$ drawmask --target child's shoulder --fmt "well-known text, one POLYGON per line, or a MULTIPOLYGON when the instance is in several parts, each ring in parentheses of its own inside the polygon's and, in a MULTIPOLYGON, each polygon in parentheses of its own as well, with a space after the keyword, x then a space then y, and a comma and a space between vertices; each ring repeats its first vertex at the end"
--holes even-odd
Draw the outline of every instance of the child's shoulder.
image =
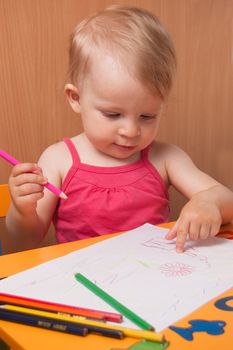
POLYGON ((72 159, 69 151, 66 145, 63 141, 60 141, 49 146, 45 149, 41 155, 39 160, 38 163, 42 168, 50 169, 59 173, 62 178, 67 171, 71 165, 72 163, 72 159))
POLYGON ((60 157, 67 156, 68 150, 66 145, 63 141, 59 141, 61 142, 58 142, 48 146, 43 152, 41 155, 41 157, 56 161, 58 156, 60 157))
POLYGON ((161 176, 164 180, 166 184, 170 184, 170 177, 172 172, 177 171, 177 167, 189 167, 194 165, 188 155, 179 147, 173 144, 169 144, 161 142, 155 141, 151 146, 149 154, 149 160, 155 167, 159 172, 161 176))
POLYGON ((169 159, 172 159, 178 157, 182 157, 187 156, 186 154, 181 148, 174 144, 164 143, 165 142, 154 141, 151 146, 149 155, 151 162, 159 160, 169 161, 169 159))

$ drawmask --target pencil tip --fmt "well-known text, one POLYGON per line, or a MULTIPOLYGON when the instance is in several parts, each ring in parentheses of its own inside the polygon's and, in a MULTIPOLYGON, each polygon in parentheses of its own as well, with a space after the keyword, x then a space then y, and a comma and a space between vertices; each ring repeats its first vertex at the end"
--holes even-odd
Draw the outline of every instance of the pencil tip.
POLYGON ((68 199, 68 196, 63 192, 61 192, 59 196, 61 199, 66 199, 64 200, 68 199))

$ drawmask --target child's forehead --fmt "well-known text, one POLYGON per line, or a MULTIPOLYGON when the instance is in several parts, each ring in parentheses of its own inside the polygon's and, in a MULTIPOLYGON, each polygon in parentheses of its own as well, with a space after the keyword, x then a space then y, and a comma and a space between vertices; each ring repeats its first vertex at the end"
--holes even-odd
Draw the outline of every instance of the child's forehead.
POLYGON ((104 85, 111 81, 112 86, 116 86, 120 87, 123 84, 129 84, 134 82, 138 80, 137 75, 135 68, 133 64, 129 65, 125 62, 119 59, 116 55, 112 54, 101 53, 101 54, 95 56, 95 58, 90 61, 89 69, 86 73, 86 78, 90 77, 89 78, 92 82, 96 84, 106 86, 104 85))
MULTIPOLYGON (((131 101, 135 106, 140 100, 140 103, 145 102, 145 104, 153 109, 157 108, 158 92, 151 91, 146 84, 138 79, 137 77, 127 70, 127 67, 119 61, 115 61, 113 56, 99 56, 90 69, 89 73, 87 73, 83 80, 83 86, 85 88, 85 94, 88 94, 90 98, 94 98, 102 102, 107 102, 111 101, 120 104, 124 101, 127 102, 127 106, 131 101)), ((160 98, 158 102, 161 102, 160 98)))
POLYGON ((150 94, 154 102, 154 96, 158 94, 158 90, 154 87, 150 89, 148 82, 142 81, 136 67, 135 63, 129 59, 124 60, 117 55, 111 52, 101 51, 93 57, 89 65, 89 67, 82 79, 82 86, 85 86, 93 92, 102 96, 107 95, 107 100, 110 95, 120 99, 126 95, 129 99, 131 94, 138 94, 146 99, 147 99, 150 94))

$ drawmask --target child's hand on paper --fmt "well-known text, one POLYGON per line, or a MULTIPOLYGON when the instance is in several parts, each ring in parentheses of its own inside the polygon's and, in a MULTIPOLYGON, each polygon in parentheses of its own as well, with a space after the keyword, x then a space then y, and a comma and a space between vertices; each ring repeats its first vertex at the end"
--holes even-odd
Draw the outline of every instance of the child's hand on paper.
POLYGON ((33 163, 22 163, 13 167, 11 174, 9 178, 9 188, 13 204, 18 211, 22 214, 27 214, 31 212, 35 211, 37 205, 37 201, 43 197, 44 193, 44 185, 49 181, 45 178, 42 173, 42 169, 37 165, 33 163))
POLYGON ((168 233, 165 238, 169 240, 176 238, 176 250, 179 254, 184 251, 185 242, 188 236, 192 240, 204 239, 215 236, 219 231, 222 221, 221 213, 218 206, 215 202, 211 202, 207 195, 207 191, 203 191, 194 195, 190 201, 184 206, 177 221, 174 226, 168 233))

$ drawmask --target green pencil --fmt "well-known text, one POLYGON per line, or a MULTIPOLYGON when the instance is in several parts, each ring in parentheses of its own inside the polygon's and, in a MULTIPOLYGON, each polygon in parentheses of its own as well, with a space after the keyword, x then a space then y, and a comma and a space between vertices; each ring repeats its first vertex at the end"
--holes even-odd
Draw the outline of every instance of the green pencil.
POLYGON ((131 321, 142 329, 149 330, 154 330, 154 327, 137 315, 108 294, 96 285, 93 283, 80 273, 76 273, 75 275, 75 279, 107 303, 131 321))

